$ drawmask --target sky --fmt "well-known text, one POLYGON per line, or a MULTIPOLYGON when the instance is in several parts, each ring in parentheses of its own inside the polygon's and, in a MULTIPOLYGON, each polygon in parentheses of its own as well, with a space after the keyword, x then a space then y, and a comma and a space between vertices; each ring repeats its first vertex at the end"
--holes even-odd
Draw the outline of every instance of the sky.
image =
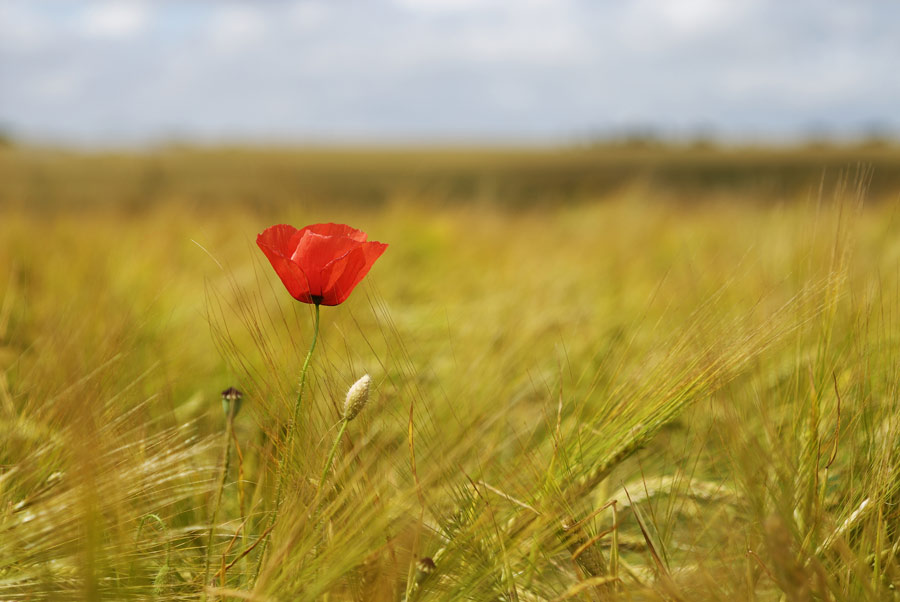
POLYGON ((131 145, 164 141, 318 143, 423 141, 442 142, 567 142, 648 130, 675 137, 703 134, 736 139, 784 139, 813 133, 840 137, 875 131, 900 133, 900 3, 884 0, 262 0, 251 1, 177 0, 0 0, 0 129, 18 138, 78 145, 131 145))

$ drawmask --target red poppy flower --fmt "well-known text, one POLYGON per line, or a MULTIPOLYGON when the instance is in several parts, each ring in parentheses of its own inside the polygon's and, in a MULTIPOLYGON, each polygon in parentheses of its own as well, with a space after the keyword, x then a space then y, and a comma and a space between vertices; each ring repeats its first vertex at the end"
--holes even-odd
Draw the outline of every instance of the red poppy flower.
POLYGON ((269 227, 257 236, 257 244, 266 256, 291 295, 297 300, 307 303, 332 306, 344 302, 356 286, 364 277, 388 245, 374 241, 368 242, 366 233, 342 224, 327 223, 310 225, 299 230, 289 225, 281 224, 269 227))

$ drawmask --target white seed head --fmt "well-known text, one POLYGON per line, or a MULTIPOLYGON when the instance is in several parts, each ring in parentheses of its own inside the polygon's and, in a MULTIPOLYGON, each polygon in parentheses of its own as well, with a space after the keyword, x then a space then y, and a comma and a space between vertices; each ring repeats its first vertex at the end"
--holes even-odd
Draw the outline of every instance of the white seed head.
POLYGON ((354 419, 360 412, 368 402, 371 378, 367 373, 353 384, 348 391, 343 410, 344 416, 344 420, 349 421, 354 419))

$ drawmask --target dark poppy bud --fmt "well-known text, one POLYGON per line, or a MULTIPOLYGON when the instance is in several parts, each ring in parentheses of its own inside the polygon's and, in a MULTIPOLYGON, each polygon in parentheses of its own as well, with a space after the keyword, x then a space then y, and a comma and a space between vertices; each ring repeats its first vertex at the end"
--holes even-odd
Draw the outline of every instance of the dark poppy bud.
POLYGON ((240 410, 243 396, 243 393, 234 387, 230 387, 221 393, 222 397, 222 404, 224 412, 227 418, 229 415, 236 416, 240 410), (232 403, 233 405, 233 412, 232 409, 232 403))
POLYGON ((416 567, 415 582, 417 586, 422 584, 426 579, 430 575, 435 571, 436 567, 434 560, 430 557, 421 557, 416 563, 416 567))

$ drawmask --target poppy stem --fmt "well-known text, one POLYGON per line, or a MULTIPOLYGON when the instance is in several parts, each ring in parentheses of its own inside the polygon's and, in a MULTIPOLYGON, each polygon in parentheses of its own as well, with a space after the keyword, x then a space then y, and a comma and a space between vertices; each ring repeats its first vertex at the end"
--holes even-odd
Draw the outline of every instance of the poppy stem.
POLYGON ((276 521, 282 502, 283 493, 286 477, 286 465, 294 455, 294 437, 297 423, 300 416, 300 411, 308 370, 313 352, 316 346, 319 331, 320 317, 320 305, 316 302, 314 314, 314 326, 313 337, 301 371, 299 390, 291 419, 289 423, 286 444, 277 468, 277 486, 274 512, 270 516, 265 535, 258 558, 253 580, 254 586, 259 575, 269 540, 269 535, 276 521))

